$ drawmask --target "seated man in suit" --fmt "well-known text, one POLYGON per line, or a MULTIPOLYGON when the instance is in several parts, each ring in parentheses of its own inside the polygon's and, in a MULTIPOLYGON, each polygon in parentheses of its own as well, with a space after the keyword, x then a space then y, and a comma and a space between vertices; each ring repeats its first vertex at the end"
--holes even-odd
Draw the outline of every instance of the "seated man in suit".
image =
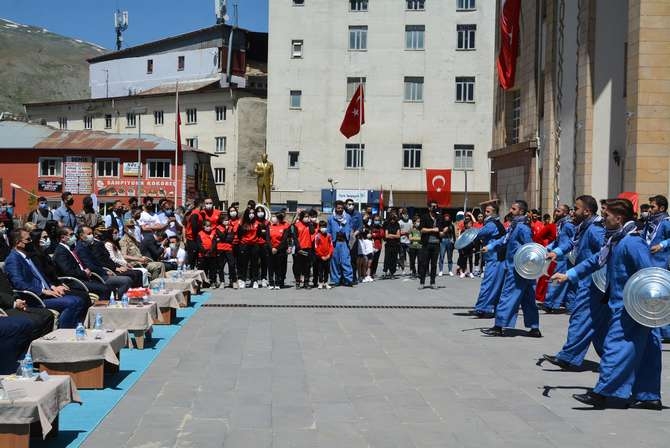
POLYGON ((156 232, 154 233, 145 233, 142 241, 140 247, 142 255, 150 258, 155 261, 162 261, 167 241, 167 236, 165 232, 156 232))
POLYGON ((112 235, 111 229, 99 228, 93 229, 94 239, 90 247, 97 260, 106 268, 118 275, 128 277, 132 280, 132 287, 141 287, 143 284, 143 275, 141 271, 134 269, 126 264, 122 265, 113 260, 109 251, 106 246, 107 241, 111 244, 112 248, 116 247, 118 256, 120 251, 112 235))
POLYGON ((95 256, 91 248, 94 241, 94 236, 91 228, 86 226, 80 226, 77 232, 77 240, 75 252, 85 269, 88 269, 98 275, 105 281, 106 285, 117 291, 119 296, 125 294, 132 284, 132 280, 128 277, 108 274, 103 263, 95 256))
POLYGON ((11 285, 7 276, 2 272, 0 272, 0 307, 9 317, 16 318, 16 320, 25 320, 29 321, 31 325, 30 340, 34 340, 47 334, 53 330, 54 320, 54 315, 50 310, 42 308, 28 307, 26 301, 14 296, 11 285))
POLYGON ((17 361, 23 357, 29 345, 32 340, 31 335, 33 328, 30 321, 21 317, 11 317, 0 310, 0 374, 11 374, 16 372, 18 366, 17 361))
POLYGON ((5 262, 5 271, 13 287, 19 290, 27 290, 39 296, 45 303, 48 308, 56 310, 60 313, 59 322, 59 328, 75 328, 78 322, 83 322, 84 314, 88 306, 82 298, 68 293, 69 288, 65 286, 55 286, 50 283, 33 262, 26 254, 26 247, 33 243, 27 230, 17 229, 9 236, 12 249, 5 262))
POLYGON ((95 281, 90 278, 91 271, 85 267, 77 255, 72 249, 76 243, 76 237, 72 229, 68 227, 64 227, 57 230, 58 243, 54 253, 54 261, 61 276, 67 276, 76 278, 82 281, 86 286, 90 292, 96 294, 102 300, 109 300, 110 295, 112 288, 105 284, 95 281))

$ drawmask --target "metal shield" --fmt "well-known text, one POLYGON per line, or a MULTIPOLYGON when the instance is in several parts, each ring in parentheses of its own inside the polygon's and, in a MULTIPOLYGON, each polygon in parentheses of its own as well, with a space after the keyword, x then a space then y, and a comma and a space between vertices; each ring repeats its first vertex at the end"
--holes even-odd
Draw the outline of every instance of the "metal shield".
POLYGON ((649 267, 641 270, 632 275, 625 284, 623 294, 624 306, 629 315, 637 322, 648 327, 662 327, 670 324, 670 271, 657 267, 649 267))
POLYGON ((463 249, 473 243, 477 238, 480 229, 470 228, 462 233, 456 241, 454 245, 455 249, 459 250, 463 249))
POLYGON ((576 252, 576 248, 573 248, 569 253, 568 251, 567 257, 571 264, 575 266, 577 253, 576 252))
POLYGON ((536 243, 528 243, 518 249, 514 257, 514 264, 516 272, 522 277, 528 279, 537 279, 546 274, 551 263, 551 260, 547 259, 548 250, 543 246, 536 243))
POLYGON ((608 267, 604 266, 592 274, 592 280, 594 284, 601 292, 605 293, 607 278, 606 280, 607 272, 607 268, 608 267))

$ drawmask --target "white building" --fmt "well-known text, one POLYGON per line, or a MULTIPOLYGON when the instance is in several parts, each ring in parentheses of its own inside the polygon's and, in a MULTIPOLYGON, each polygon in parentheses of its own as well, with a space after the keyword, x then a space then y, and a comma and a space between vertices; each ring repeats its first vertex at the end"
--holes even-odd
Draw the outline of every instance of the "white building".
MULTIPOLYGON (((494 53, 496 2, 479 0, 286 0, 269 2, 269 33, 267 142, 269 158, 275 165, 275 203, 294 199, 303 204, 316 204, 329 199, 329 177, 338 181, 338 189, 359 189, 356 150, 360 141, 363 145, 360 189, 393 188, 395 206, 425 206, 425 169, 471 167, 467 185, 469 204, 489 199, 489 164, 487 153, 491 148, 493 112, 494 53), (349 100, 360 78, 365 82, 365 124, 361 135, 348 140, 338 131, 349 100)), ((452 176, 452 206, 462 206, 465 188, 464 173, 453 171, 452 176)))
POLYGON ((209 180, 216 188, 202 194, 217 194, 220 200, 231 202, 240 197, 246 198, 255 187, 252 163, 263 150, 265 140, 267 35, 239 29, 235 32, 231 62, 231 83, 227 75, 227 52, 230 27, 223 24, 125 49, 89 59, 91 99, 25 104, 26 114, 30 120, 37 121, 62 129, 79 130, 87 129, 118 133, 137 133, 150 134, 175 140, 176 89, 178 85, 182 143, 215 154, 211 161, 209 180))

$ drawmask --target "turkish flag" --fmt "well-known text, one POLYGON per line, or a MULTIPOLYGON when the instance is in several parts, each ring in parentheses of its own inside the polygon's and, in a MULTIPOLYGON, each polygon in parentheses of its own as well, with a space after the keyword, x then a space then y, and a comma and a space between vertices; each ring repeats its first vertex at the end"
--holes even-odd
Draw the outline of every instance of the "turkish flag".
POLYGON ((634 212, 638 213, 639 211, 639 194, 635 192, 621 192, 616 198, 627 199, 632 202, 634 212))
POLYGON ((181 123, 181 122, 179 110, 177 107, 176 131, 176 142, 177 152, 181 152, 182 150, 181 135, 181 129, 180 131, 181 123))
POLYGON ((379 208, 379 212, 380 216, 385 216, 383 215, 384 211, 384 204, 383 187, 380 188, 379 208))
POLYGON ((505 90, 511 89, 514 85, 515 81, 516 60, 518 55, 519 41, 519 18, 520 14, 521 0, 501 0, 500 31, 500 51, 497 60, 497 69, 500 86, 505 90))
POLYGON ((339 131, 346 137, 349 138, 359 133, 361 129, 361 125, 365 123, 364 110, 364 93, 362 84, 359 84, 348 106, 339 131))
POLYGON ((440 207, 449 207, 451 200, 451 169, 426 169, 427 201, 436 201, 440 207))

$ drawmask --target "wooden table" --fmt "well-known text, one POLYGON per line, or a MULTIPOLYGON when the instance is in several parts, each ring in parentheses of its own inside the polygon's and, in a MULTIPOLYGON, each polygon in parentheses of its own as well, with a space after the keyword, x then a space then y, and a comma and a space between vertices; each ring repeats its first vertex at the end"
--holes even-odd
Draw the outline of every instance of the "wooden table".
POLYGON ((131 305, 127 308, 123 308, 119 305, 112 307, 108 307, 106 302, 98 301, 96 305, 89 308, 88 313, 85 320, 87 328, 93 328, 95 321, 95 317, 97 313, 101 313, 103 320, 103 328, 108 329, 122 329, 126 330, 134 336, 135 344, 138 349, 143 349, 145 339, 150 337, 153 323, 162 321, 162 317, 155 302, 150 302, 143 305, 131 305))
POLYGON ((176 318, 176 309, 186 306, 186 299, 183 292, 180 290, 168 290, 164 292, 152 292, 149 299, 156 302, 159 308, 162 318, 162 322, 155 322, 156 325, 168 325, 173 323, 176 318))

